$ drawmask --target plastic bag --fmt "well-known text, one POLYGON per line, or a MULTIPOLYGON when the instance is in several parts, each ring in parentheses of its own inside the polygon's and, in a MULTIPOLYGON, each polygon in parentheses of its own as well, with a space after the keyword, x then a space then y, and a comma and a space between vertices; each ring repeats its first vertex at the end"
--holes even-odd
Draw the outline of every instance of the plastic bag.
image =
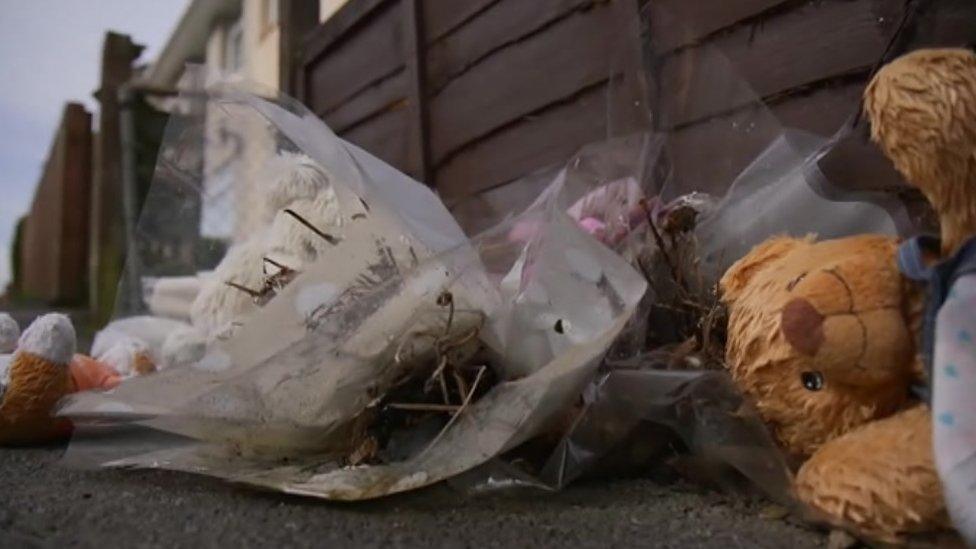
MULTIPOLYGON (((674 361, 681 353, 679 338, 660 348, 648 336, 648 331, 667 332, 671 310, 662 315, 670 289, 653 283, 632 320, 620 335, 596 379, 586 387, 578 417, 552 451, 526 465, 522 454, 495 460, 451 482, 456 488, 472 493, 520 488, 558 490, 578 478, 604 474, 619 475, 634 471, 649 475, 660 469, 722 488, 756 489, 781 504, 792 505, 791 467, 761 420, 724 371, 702 370, 702 361, 674 361)), ((844 128, 832 139, 782 128, 766 108, 757 108, 754 122, 773 135, 767 147, 730 185, 723 197, 711 197, 675 187, 666 173, 667 156, 654 154, 649 167, 645 149, 621 155, 621 149, 588 148, 612 162, 589 161, 594 170, 576 172, 575 185, 590 190, 633 176, 646 194, 647 215, 659 223, 669 212, 686 205, 694 211, 694 227, 687 240, 690 260, 678 263, 685 279, 697 281, 691 291, 705 309, 715 306, 714 285, 727 267, 763 240, 781 234, 834 238, 861 233, 896 234, 913 229, 903 206, 892 196, 877 192, 850 192, 833 185, 819 169, 819 161, 849 130, 844 128)), ((615 244, 618 252, 636 265, 667 270, 666 262, 643 224, 627 226, 634 232, 615 244)), ((597 217, 620 215, 615 203, 606 212, 595 212, 597 217)))
MULTIPOLYGON (((268 101, 233 87, 215 86, 187 98, 198 105, 196 113, 222 112, 223 126, 246 138, 251 148, 261 144, 273 148, 258 157, 271 158, 280 151, 300 152, 321 165, 337 198, 340 216, 332 225, 321 225, 319 219, 304 219, 327 244, 284 284, 270 284, 255 300, 263 303, 211 340, 202 357, 188 366, 129 380, 111 393, 83 393, 72 397, 61 407, 79 428, 68 460, 104 466, 157 467, 193 471, 294 493, 336 499, 367 499, 428 485, 476 466, 541 433, 579 393, 644 294, 645 281, 622 259, 579 228, 562 209, 562 181, 555 182, 542 200, 511 222, 469 241, 431 190, 336 136, 308 111, 286 100, 268 101), (387 418, 388 397, 406 377, 426 375, 447 348, 465 363, 478 345, 449 345, 454 340, 480 342, 488 366, 479 369, 464 401, 453 405, 456 412, 429 420, 428 414, 386 433, 382 448, 372 448, 368 465, 351 460, 387 418), (529 222, 539 230, 524 241, 509 238, 515 221, 529 222), (476 390, 491 377, 496 380, 482 395, 476 390)), ((158 198, 175 188, 168 179, 179 173, 178 191, 205 193, 206 181, 187 186, 187 158, 198 168, 195 155, 164 154, 153 186, 158 198)), ((200 142, 194 137, 206 124, 180 122, 167 135, 181 143, 200 142)), ((162 214, 147 202, 142 238, 152 242, 162 214)), ((254 166, 234 172, 249 177, 263 172, 254 166)), ((144 275, 156 275, 143 259, 139 267, 144 275)))
POLYGON ((835 140, 789 129, 770 144, 765 151, 736 178, 725 196, 710 215, 704 216, 696 230, 704 274, 709 281, 715 282, 732 263, 767 238, 781 234, 801 237, 810 234, 826 239, 862 233, 897 234, 900 220, 907 217, 900 205, 890 200, 884 200, 884 206, 865 200, 872 198, 883 200, 881 193, 863 193, 859 196, 845 195, 834 188, 835 197, 824 196, 831 187, 816 163, 835 140))
MULTIPOLYGON (((230 368, 185 379, 170 373, 176 387, 166 394, 163 381, 145 379, 145 391, 124 388, 94 401, 83 395, 66 409, 83 427, 72 445, 73 457, 98 464, 171 468, 200 472, 284 491, 338 499, 364 499, 410 489, 452 477, 474 491, 519 486, 554 489, 598 469, 624 445, 627 455, 613 466, 644 465, 665 460, 663 453, 628 451, 641 426, 654 426, 643 441, 653 450, 676 444, 698 456, 705 476, 727 479, 733 470, 779 500, 788 499, 789 471, 761 423, 721 371, 667 371, 659 357, 648 357, 644 334, 657 320, 647 312, 662 296, 654 290, 638 305, 644 282, 627 263, 648 257, 646 225, 641 231, 629 218, 635 200, 644 199, 652 217, 691 191, 689 176, 672 185, 664 136, 643 134, 612 139, 586 147, 560 170, 531 175, 531 187, 546 189, 523 215, 498 219, 495 227, 468 242, 445 209, 419 185, 331 134, 312 114, 286 100, 264 101, 233 90, 217 96, 214 89, 198 103, 210 124, 186 125, 179 139, 169 139, 172 154, 156 173, 188 183, 186 195, 214 203, 206 184, 225 168, 245 189, 260 171, 254 164, 279 150, 304 153, 331 171, 346 221, 375 207, 388 210, 370 235, 396 240, 401 233, 421 244, 416 264, 398 243, 392 250, 393 263, 411 268, 378 276, 380 283, 355 298, 376 301, 379 314, 359 325, 392 327, 348 344, 350 330, 335 330, 320 340, 304 338, 293 304, 299 290, 321 279, 338 288, 344 285, 324 263, 313 263, 239 330, 243 351, 225 360, 211 351, 197 366, 230 368), (389 438, 383 464, 342 465, 358 430, 357 413, 373 403, 363 385, 377 379, 380 391, 394 384, 376 357, 395 355, 407 335, 441 329, 448 323, 457 334, 476 327, 496 381, 445 432, 443 419, 416 423, 389 438), (582 391, 586 401, 575 424, 528 473, 517 465, 522 444, 544 433, 559 435, 566 411, 582 391), (212 138, 214 121, 220 119, 224 134, 239 137, 244 154, 190 166, 196 144, 212 138), (285 379, 309 358, 342 349, 342 343, 355 348, 312 378, 285 379), (575 227, 584 217, 600 220, 616 255, 575 227), (627 189, 599 210, 586 197, 609 184, 627 189), (459 313, 452 324, 438 299, 447 292, 459 313), (119 436, 116 447, 99 440, 103 421, 119 436), (277 356, 262 343, 283 327, 289 335, 274 345, 277 356), (303 401, 325 403, 315 414, 303 415, 303 401), (615 344, 615 362, 599 365, 610 344, 615 344), (257 320, 277 310, 273 323, 257 320)), ((765 238, 781 232, 835 236, 861 231, 894 232, 888 210, 859 200, 845 205, 823 192, 828 186, 815 162, 831 145, 831 139, 786 131, 758 99, 719 57, 702 86, 723 82, 737 95, 760 106, 737 118, 738 132, 770 136, 768 148, 740 175, 722 200, 703 200, 694 236, 703 256, 703 290, 730 263, 765 238)), ((146 236, 149 242, 162 233, 162 213, 147 207, 146 236)), ((201 262, 161 273, 143 264, 143 276, 189 275, 208 265, 201 262)), ((221 256, 222 247, 202 238, 203 259, 221 256)), ((695 181, 702 188, 725 190, 729 181, 695 181)), ((341 259, 352 277, 368 262, 341 259)), ((186 226, 200 225, 198 209, 187 208, 186 226)), ((433 350, 409 346, 419 360, 433 350)), ((330 236, 345 236, 345 223, 330 236)), ((324 305, 322 286, 313 292, 324 305)))
MULTIPOLYGON (((726 488, 743 488, 743 478, 778 502, 789 502, 791 477, 787 463, 778 451, 765 426, 725 372, 709 371, 668 371, 647 363, 644 368, 617 368, 602 375, 590 388, 584 412, 544 466, 541 477, 547 484, 560 487, 594 470, 600 461, 612 456, 643 423, 666 429, 652 432, 657 436, 638 441, 630 440, 627 459, 633 461, 635 448, 642 451, 636 457, 649 464, 656 462, 673 462, 682 457, 676 450, 681 446, 701 464, 696 472, 688 468, 682 470, 688 476, 726 488)), ((628 466, 617 459, 617 467, 628 466)))

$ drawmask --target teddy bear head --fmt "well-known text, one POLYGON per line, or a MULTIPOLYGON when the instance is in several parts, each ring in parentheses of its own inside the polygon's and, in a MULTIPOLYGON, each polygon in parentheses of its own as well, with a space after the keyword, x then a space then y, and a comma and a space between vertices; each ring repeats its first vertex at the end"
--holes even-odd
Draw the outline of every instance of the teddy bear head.
POLYGON ((976 223, 976 203, 973 199, 973 189, 976 184, 976 157, 972 154, 976 146, 976 53, 967 49, 918 49, 889 63, 880 69, 866 88, 864 94, 864 108, 870 121, 872 137, 907 181, 925 195, 937 211, 942 225, 944 254, 950 252, 970 236, 976 223))
POLYGON ((899 274, 895 259, 897 242, 885 236, 860 236, 816 242, 811 238, 776 237, 756 247, 727 271, 720 283, 722 298, 729 310, 726 362, 734 381, 750 397, 784 449, 796 457, 810 456, 820 445, 870 421, 889 415, 903 405, 913 378, 914 346, 906 308, 907 285, 899 274))

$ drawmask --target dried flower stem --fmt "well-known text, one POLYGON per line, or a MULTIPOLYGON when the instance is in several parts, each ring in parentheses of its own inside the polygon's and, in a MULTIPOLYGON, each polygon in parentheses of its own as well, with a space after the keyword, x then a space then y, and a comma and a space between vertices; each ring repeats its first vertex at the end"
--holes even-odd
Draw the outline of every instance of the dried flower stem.
POLYGON ((451 404, 447 384, 446 378, 443 369, 438 377, 440 387, 444 404, 449 405, 451 404))
POLYGON ((339 239, 327 233, 323 232, 303 217, 291 209, 287 208, 283 210, 283 211, 325 240, 330 244, 335 245, 339 244, 339 239))
POLYGON ((386 407, 399 410, 425 412, 440 412, 455 413, 460 409, 460 405, 440 404, 410 403, 388 403, 386 407))
POLYGON ((471 401, 487 368, 486 366, 481 366, 470 390, 465 397, 461 405, 438 434, 417 457, 421 457, 437 444, 443 436, 450 428, 467 408, 471 401))
POLYGON ((295 271, 279 262, 267 257, 263 257, 263 262, 270 264, 275 267, 282 271, 286 272, 295 271))
POLYGON ((256 299, 261 297, 261 292, 257 291, 232 281, 225 281, 224 284, 230 287, 240 291, 256 299))
POLYGON ((468 386, 466 382, 462 376, 458 374, 457 370, 452 370, 452 376, 458 389, 460 395, 466 395, 468 392, 468 386))
POLYGON ((662 237, 654 221, 650 210, 647 206, 647 201, 642 199, 639 204, 641 208, 644 212, 650 229, 658 249, 664 258, 675 281, 680 284, 680 278, 677 266, 673 261, 669 253, 662 237))

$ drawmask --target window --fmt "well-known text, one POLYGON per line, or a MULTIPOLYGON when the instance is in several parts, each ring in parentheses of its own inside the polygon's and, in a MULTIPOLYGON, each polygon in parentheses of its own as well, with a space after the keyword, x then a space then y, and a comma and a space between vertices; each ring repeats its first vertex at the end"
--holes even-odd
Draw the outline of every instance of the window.
POLYGON ((244 55, 243 32, 241 21, 237 20, 227 28, 225 39, 223 67, 224 71, 231 73, 240 71, 243 67, 244 63, 244 55))

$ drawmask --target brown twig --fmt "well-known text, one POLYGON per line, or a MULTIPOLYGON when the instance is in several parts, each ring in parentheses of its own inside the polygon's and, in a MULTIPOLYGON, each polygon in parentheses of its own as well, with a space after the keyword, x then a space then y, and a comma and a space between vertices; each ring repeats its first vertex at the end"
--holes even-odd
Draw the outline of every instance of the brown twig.
MULTIPOLYGON (((435 371, 425 384, 425 391, 429 392, 430 388, 434 381, 436 379, 440 387, 442 395, 442 398, 445 404, 450 404, 450 400, 446 382, 444 375, 445 370, 450 363, 446 354, 441 354, 438 365, 435 371)), ((439 349, 437 353, 442 353, 439 349)))
POLYGON ((283 210, 283 211, 325 240, 330 244, 335 245, 339 244, 339 239, 327 233, 323 232, 303 217, 291 209, 287 208, 283 210))
POLYGON ((682 267, 685 264, 682 250, 677 244, 675 232, 670 232, 668 235, 668 241, 670 245, 671 253, 675 254, 674 256, 675 268, 673 275, 676 279, 676 283, 679 288, 684 290, 686 294, 690 292, 685 281, 684 280, 682 267))
POLYGON ((292 269, 268 257, 263 257, 263 262, 270 264, 275 267, 277 267, 280 271, 284 272, 289 271, 295 271, 292 269))
POLYGON ((232 281, 225 281, 224 284, 230 287, 245 293, 251 297, 257 299, 261 297, 261 292, 254 290, 242 285, 232 281))
POLYGON ((407 411, 428 412, 444 412, 455 413, 460 409, 460 405, 440 404, 412 403, 390 403, 385 406, 388 408, 407 411))
POLYGON ((448 344, 444 349, 452 349, 460 347, 468 343, 477 337, 482 329, 481 324, 471 329, 465 334, 456 340, 448 344))
POLYGON ((421 457, 437 444, 443 436, 450 428, 467 408, 471 401, 487 368, 486 366, 482 366, 479 370, 472 385, 470 390, 465 397, 461 405, 437 435, 417 457, 421 457))
POLYGON ((468 392, 468 386, 466 382, 463 377, 455 370, 457 369, 452 369, 452 376, 457 386, 458 392, 461 395, 466 395, 468 392))
POLYGON ((650 209, 648 208, 646 199, 642 199, 639 204, 641 208, 644 212, 650 229, 658 249, 664 258, 671 272, 672 276, 677 283, 680 279, 678 270, 666 248, 664 241, 654 222, 650 209))
POLYGON ((419 331, 409 332, 403 336, 394 354, 394 360, 397 365, 402 365, 404 361, 403 352, 406 344, 412 342, 412 338, 417 338, 424 337, 431 338, 434 342, 435 346, 437 341, 441 336, 427 332, 424 330, 417 330, 419 331))

